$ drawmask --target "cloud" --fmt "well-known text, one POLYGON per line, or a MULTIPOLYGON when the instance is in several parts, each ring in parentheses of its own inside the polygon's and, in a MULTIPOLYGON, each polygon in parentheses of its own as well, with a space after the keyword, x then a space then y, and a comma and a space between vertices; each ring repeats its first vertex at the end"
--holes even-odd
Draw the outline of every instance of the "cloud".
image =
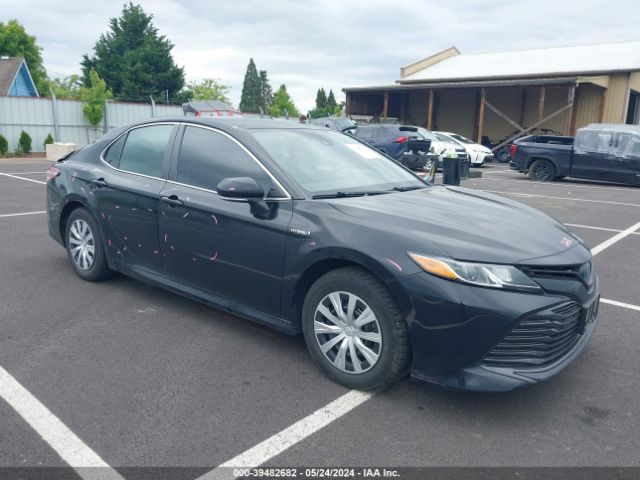
MULTIPOLYGON (((440 2, 411 0, 351 0, 347 2, 335 0, 208 1, 142 0, 143 9, 154 16, 154 24, 175 44, 174 57, 177 63, 185 67, 187 79, 218 78, 232 87, 231 97, 236 106, 239 101, 245 69, 250 57, 254 58, 259 69, 267 69, 274 90, 284 82, 297 105, 303 111, 312 108, 317 88, 333 89, 340 100, 344 86, 390 84, 398 78, 401 66, 454 45, 464 53, 472 53, 632 40, 637 40, 635 16, 622 14, 634 10, 635 0, 609 0, 605 9, 599 0, 539 0, 534 3, 509 0, 476 0, 440 2)), ((5 19, 16 17, 37 40, 43 51, 45 65, 51 76, 64 76, 79 72, 82 53, 90 52, 100 34, 107 30, 109 18, 119 16, 122 3, 73 0, 27 0, 19 3, 12 0, 0 0, 0 9, 5 19)))

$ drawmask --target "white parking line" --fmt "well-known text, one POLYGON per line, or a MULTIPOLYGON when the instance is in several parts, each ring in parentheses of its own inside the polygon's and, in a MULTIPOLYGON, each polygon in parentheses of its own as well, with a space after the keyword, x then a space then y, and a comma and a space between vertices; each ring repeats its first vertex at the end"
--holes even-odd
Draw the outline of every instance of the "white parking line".
POLYGON ((0 366, 0 395, 60 456, 66 462, 75 469, 79 476, 86 480, 125 480, 114 470, 99 456, 85 444, 48 409, 4 369, 0 366))
POLYGON ((43 174, 43 175, 47 173, 46 171, 28 171, 26 172, 0 172, 1 173, 7 174, 10 175, 16 175, 35 174, 43 174))
MULTIPOLYGON (((585 185, 573 183, 561 182, 553 183, 555 182, 536 182, 528 181, 526 177, 523 177, 522 180, 515 180, 507 178, 494 178, 488 177, 483 171, 483 176, 472 180, 482 180, 482 179, 494 181, 523 182, 528 183, 534 186, 540 186, 561 187, 569 189, 572 188, 595 189, 613 191, 633 191, 640 194, 640 188, 632 188, 613 185, 607 186, 585 185)), ((497 172, 488 172, 491 173, 499 173, 497 172)))
POLYGON ((640 311, 640 306, 630 304, 616 301, 602 298, 601 297, 600 302, 608 304, 633 310, 640 311))
POLYGON ((485 190, 486 192, 499 194, 504 195, 510 195, 526 197, 533 197, 553 199, 562 200, 567 200, 581 202, 597 203, 617 205, 625 206, 640 207, 640 204, 628 203, 611 201, 597 200, 577 198, 565 197, 548 196, 535 194, 521 193, 515 192, 499 191, 485 190))
POLYGON ((243 468, 257 467, 341 417, 371 398, 374 394, 352 390, 281 431, 237 456, 225 462, 199 478, 198 480, 218 480, 224 478, 235 478, 230 467, 243 468))
MULTIPOLYGON (((609 228, 578 224, 564 223, 564 225, 571 227, 577 228, 581 228, 594 230, 612 232, 622 232, 622 230, 618 229, 609 228)), ((632 235, 640 235, 640 232, 633 232, 632 235)))
POLYGON ((5 173, 0 173, 0 176, 4 176, 16 179, 42 184, 46 184, 46 182, 18 176, 16 175, 5 173))
POLYGON ((594 256, 601 252, 607 248, 621 240, 640 228, 640 222, 635 224, 615 235, 607 240, 592 248, 591 251, 594 256))
POLYGON ((13 217, 22 216, 35 215, 40 214, 44 214, 47 212, 45 211, 33 211, 29 212, 14 213, 8 214, 0 214, 0 218, 13 217))

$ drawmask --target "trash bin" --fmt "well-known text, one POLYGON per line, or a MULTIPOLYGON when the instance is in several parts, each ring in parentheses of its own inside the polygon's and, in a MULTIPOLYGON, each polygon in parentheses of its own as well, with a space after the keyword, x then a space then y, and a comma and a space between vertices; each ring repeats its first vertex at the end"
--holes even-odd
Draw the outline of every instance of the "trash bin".
POLYGON ((458 165, 459 173, 459 179, 463 180, 469 178, 470 160, 468 157, 466 160, 459 160, 459 167, 458 165))
POLYGON ((455 158, 443 158, 443 184, 450 185, 460 185, 460 159, 453 157, 455 158))

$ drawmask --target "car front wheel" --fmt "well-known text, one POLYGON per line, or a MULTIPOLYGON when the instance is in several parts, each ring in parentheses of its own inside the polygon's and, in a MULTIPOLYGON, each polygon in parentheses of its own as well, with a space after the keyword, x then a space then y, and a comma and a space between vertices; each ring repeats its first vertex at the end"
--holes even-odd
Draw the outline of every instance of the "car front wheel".
POLYGON ((347 267, 327 273, 313 284, 305 299, 302 316, 304 337, 312 357, 329 377, 346 387, 363 390, 381 389, 395 382, 407 372, 410 360, 410 349, 406 322, 391 294, 383 283, 364 270, 354 267, 347 267))

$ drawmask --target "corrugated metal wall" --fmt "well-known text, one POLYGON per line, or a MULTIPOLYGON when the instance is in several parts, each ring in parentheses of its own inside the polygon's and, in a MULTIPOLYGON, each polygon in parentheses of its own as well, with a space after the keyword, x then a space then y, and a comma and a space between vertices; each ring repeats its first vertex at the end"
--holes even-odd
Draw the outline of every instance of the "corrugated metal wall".
POLYGON ((469 138, 473 138, 475 117, 476 93, 474 89, 443 89, 436 92, 436 101, 434 117, 434 130, 446 131, 458 133, 469 138))
POLYGON ((601 107, 602 96, 605 90, 599 86, 587 83, 584 83, 579 85, 577 92, 576 113, 575 126, 576 130, 589 124, 599 122, 600 109, 601 107))
POLYGON ((608 123, 624 123, 627 108, 629 80, 629 74, 610 75, 603 115, 603 122, 608 123))
MULTIPOLYGON (((93 141, 95 137, 103 134, 104 123, 100 125, 97 131, 87 122, 82 110, 83 102, 74 100, 56 100, 57 110, 58 136, 54 124, 54 101, 50 98, 16 97, 0 97, 0 133, 8 140, 10 153, 15 151, 18 139, 23 130, 32 137, 32 152, 44 152, 44 141, 48 134, 52 135, 56 141, 75 143, 83 145, 93 141)), ((164 105, 156 105, 153 116, 151 104, 116 103, 109 102, 107 107, 106 116, 108 120, 108 129, 136 121, 154 117, 183 116, 182 106, 164 105)))

